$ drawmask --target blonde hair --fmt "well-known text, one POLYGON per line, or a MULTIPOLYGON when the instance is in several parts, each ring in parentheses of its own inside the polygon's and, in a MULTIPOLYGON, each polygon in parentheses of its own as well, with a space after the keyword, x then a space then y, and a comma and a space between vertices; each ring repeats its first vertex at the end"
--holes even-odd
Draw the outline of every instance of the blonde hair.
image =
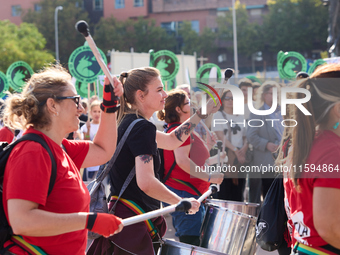
POLYGON ((57 101, 56 97, 60 96, 65 90, 66 92, 68 86, 71 82, 71 76, 62 66, 52 66, 44 69, 38 73, 34 74, 28 81, 21 94, 12 94, 6 101, 6 107, 4 113, 4 120, 7 126, 13 129, 17 128, 21 129, 25 129, 31 126, 38 128, 42 128, 51 124, 51 120, 46 110, 46 101, 48 98, 52 98, 57 101))
POLYGON ((93 107, 96 106, 100 106, 101 102, 99 100, 95 100, 91 103, 90 108, 91 111, 93 107))
POLYGON ((269 81, 265 81, 258 89, 257 94, 256 104, 257 108, 260 108, 264 103, 264 94, 266 93, 272 88, 276 87, 277 89, 277 96, 279 99, 280 90, 281 86, 275 81, 267 80, 269 81))
POLYGON ((123 85, 124 91, 124 95, 120 97, 120 107, 118 115, 118 123, 120 123, 126 114, 135 113, 138 115, 138 109, 132 109, 136 107, 136 91, 140 90, 147 94, 148 92, 148 86, 152 81, 160 76, 159 70, 153 67, 144 67, 140 68, 132 69, 130 71, 121 73, 119 79, 123 85))

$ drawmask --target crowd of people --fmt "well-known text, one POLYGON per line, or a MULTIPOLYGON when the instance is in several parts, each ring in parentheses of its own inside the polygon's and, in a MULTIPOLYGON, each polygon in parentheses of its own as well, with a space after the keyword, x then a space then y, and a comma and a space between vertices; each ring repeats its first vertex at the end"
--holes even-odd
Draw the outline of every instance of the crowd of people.
MULTIPOLYGON (((136 68, 120 74, 119 80, 114 77, 114 89, 105 77, 103 103, 94 97, 89 101, 78 96, 69 74, 60 66, 48 68, 32 76, 21 94, 13 94, 6 99, 3 114, 3 126, 0 130, 0 140, 9 143, 28 133, 38 134, 46 141, 57 163, 57 174, 52 193, 48 192, 51 173, 51 164, 47 152, 38 144, 32 141, 25 141, 18 144, 9 157, 3 183, 3 204, 8 221, 15 235, 34 247, 38 247, 48 254, 140 254, 156 254, 159 247, 159 240, 167 229, 163 216, 151 220, 124 227, 120 219, 152 211, 168 205, 177 204, 185 198, 192 204, 188 214, 177 212, 171 214, 173 225, 180 242, 200 246, 200 229, 205 213, 205 207, 196 200, 209 188, 210 183, 221 184, 216 198, 231 201, 262 203, 275 176, 256 172, 246 175, 238 175, 241 166, 288 165, 302 166, 300 171, 284 173, 285 205, 291 239, 290 245, 297 254, 304 255, 308 249, 317 254, 340 254, 338 220, 340 188, 338 172, 304 171, 305 166, 339 167, 338 152, 340 145, 340 91, 335 79, 340 77, 340 64, 329 64, 318 68, 311 76, 299 74, 296 82, 287 84, 270 81, 259 83, 246 78, 239 81, 238 85, 244 96, 244 115, 234 114, 233 93, 225 89, 221 94, 222 106, 209 99, 206 115, 201 114, 200 104, 204 93, 199 91, 193 92, 188 85, 183 85, 169 92, 164 91, 159 71, 151 67, 136 68), (114 214, 89 212, 90 197, 84 182, 93 180, 100 166, 108 162, 128 128, 137 119, 141 119, 132 129, 109 173, 110 187, 109 209, 114 206, 114 214), (287 116, 282 116, 279 95, 282 86, 293 86, 311 91, 311 100, 303 105, 312 115, 306 115, 297 107, 288 107, 287 116), (237 172, 197 172, 192 170, 213 165, 218 166, 236 166, 237 172), (87 248, 87 233, 88 229, 101 235, 87 248), (281 125, 284 118, 297 120, 298 125, 291 127, 281 125), (261 111, 272 111, 269 115, 255 114, 249 110, 248 104, 261 111), (162 160, 164 171, 163 180, 158 176, 162 160), (248 93, 252 93, 253 102, 248 102, 248 93), (226 121, 216 126, 215 119, 226 121), (128 178, 128 187, 124 187, 128 178), (163 129, 159 123, 165 124, 163 129)), ((30 254, 25 248, 12 238, 5 243, 5 249, 15 254, 30 254)), ((291 98, 303 98, 302 93, 291 93, 291 98)))

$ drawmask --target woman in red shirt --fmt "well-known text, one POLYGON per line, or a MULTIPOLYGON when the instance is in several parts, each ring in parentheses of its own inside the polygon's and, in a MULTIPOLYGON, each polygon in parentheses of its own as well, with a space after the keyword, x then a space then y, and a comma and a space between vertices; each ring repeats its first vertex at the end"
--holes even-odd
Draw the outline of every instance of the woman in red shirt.
MULTIPOLYGON (((204 172, 195 172, 193 168, 190 167, 192 163, 202 168, 206 163, 211 164, 215 163, 217 156, 209 160, 209 151, 205 143, 195 131, 192 131, 191 138, 190 137, 179 147, 172 151, 168 150, 164 150, 163 154, 164 158, 164 175, 166 177, 175 160, 177 162, 165 183, 168 188, 181 197, 193 197, 197 198, 202 194, 208 190, 210 183, 216 183, 220 184, 223 180, 223 174, 215 172, 214 173, 204 172)), ((177 89, 169 92, 165 102, 164 110, 158 112, 158 118, 168 123, 168 128, 167 132, 170 132, 190 117, 190 102, 187 94, 185 91, 177 89)), ((194 215, 186 215, 182 213, 172 213, 173 223, 176 230, 176 234, 181 242, 187 243, 199 246, 200 229, 203 219, 205 210, 202 204, 199 211, 194 215)))
MULTIPOLYGON (((298 254, 340 254, 340 222, 339 218, 340 204, 340 175, 339 171, 340 165, 340 90, 339 82, 340 74, 340 64, 329 64, 318 68, 310 77, 297 82, 297 87, 309 90, 312 96, 309 102, 303 105, 312 115, 307 115, 297 108, 291 109, 291 115, 287 119, 295 119, 298 125, 288 129, 288 134, 291 138, 292 144, 285 163, 290 172, 285 174, 284 182, 285 190, 285 206, 288 217, 288 226, 295 244, 295 249, 298 254)), ((299 93, 296 98, 304 98, 305 94, 299 93)))
MULTIPOLYGON (((96 136, 93 141, 68 140, 63 138, 69 133, 77 130, 79 125, 79 117, 82 111, 80 97, 71 81, 71 77, 62 67, 51 67, 32 76, 21 94, 13 94, 7 101, 5 112, 5 124, 12 128, 16 127, 26 129, 25 133, 35 133, 42 137, 46 142, 51 150, 57 164, 57 174, 53 189, 48 196, 48 190, 51 171, 51 161, 47 151, 39 144, 33 141, 24 141, 15 146, 8 159, 3 182, 3 206, 9 223, 16 238, 6 242, 5 247, 20 239, 22 244, 27 243, 29 247, 34 246, 39 247, 48 254, 85 254, 87 238, 87 229, 105 236, 110 236, 122 229, 121 220, 113 215, 102 213, 94 214, 89 212, 90 195, 79 173, 79 168, 103 164, 108 161, 114 152, 117 138, 116 111, 119 107, 117 97, 123 94, 122 84, 114 77, 114 91, 107 78, 105 79, 104 100, 101 106, 101 122, 96 136), (21 118, 21 123, 15 121, 17 117, 21 118), (66 152, 62 149, 61 144, 66 148, 66 152)), ((27 254, 27 246, 15 245, 8 250, 15 254, 27 254)))

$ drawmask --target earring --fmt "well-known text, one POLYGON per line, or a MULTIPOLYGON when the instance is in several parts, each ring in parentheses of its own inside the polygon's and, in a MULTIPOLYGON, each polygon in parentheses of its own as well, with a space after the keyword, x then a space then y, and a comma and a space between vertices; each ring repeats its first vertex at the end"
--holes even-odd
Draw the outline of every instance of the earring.
POLYGON ((55 114, 54 112, 54 116, 59 116, 59 113, 57 111, 55 114))
POLYGON ((339 125, 339 122, 337 122, 333 127, 333 129, 337 129, 339 125))

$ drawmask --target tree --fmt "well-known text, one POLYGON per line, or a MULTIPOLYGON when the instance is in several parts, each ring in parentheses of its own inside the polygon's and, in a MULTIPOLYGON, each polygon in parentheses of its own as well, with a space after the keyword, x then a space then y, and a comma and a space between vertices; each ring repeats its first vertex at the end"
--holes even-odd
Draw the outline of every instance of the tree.
MULTIPOLYGON (((238 0, 235 4, 237 34, 238 52, 245 55, 249 57, 250 56, 257 51, 260 51, 262 47, 261 46, 262 44, 260 26, 255 23, 250 23, 247 11, 244 4, 243 6, 238 0)), ((233 42, 233 22, 232 9, 223 17, 221 16, 217 17, 218 31, 218 39, 225 42, 233 42)), ((233 46, 227 47, 231 50, 233 50, 233 46)), ((231 43, 228 45, 232 45, 231 43)))
POLYGON ((31 66, 33 70, 37 70, 41 68, 48 63, 53 61, 53 56, 44 49, 46 42, 45 38, 43 36, 33 24, 21 23, 19 27, 12 23, 7 20, 3 21, 0 21, 0 48, 1 56, 0 67, 0 71, 6 73, 6 71, 11 64, 17 61, 25 61, 31 66))
POLYGON ((302 53, 308 53, 314 49, 327 50, 327 44, 326 42, 327 34, 328 10, 322 4, 320 0, 272 0, 268 2, 269 9, 269 13, 264 17, 263 30, 264 39, 267 44, 267 49, 274 53, 281 51, 296 51, 302 53))
POLYGON ((55 53, 55 29, 54 18, 55 8, 58 6, 63 6, 63 10, 58 12, 58 29, 60 64, 67 64, 70 55, 76 48, 84 44, 84 37, 75 30, 75 25, 78 20, 88 20, 88 13, 81 7, 83 1, 79 0, 41 0, 37 3, 41 5, 41 11, 38 12, 30 9, 28 10, 24 10, 23 21, 35 24, 39 31, 46 39, 46 48, 51 52, 55 53))
POLYGON ((102 18, 95 28, 95 33, 94 38, 97 43, 98 47, 105 51, 113 49, 121 51, 130 51, 132 46, 136 52, 147 52, 151 49, 154 49, 155 51, 174 48, 175 43, 175 39, 168 35, 167 35, 165 30, 159 27, 156 27, 155 20, 139 18, 135 20, 117 21, 114 17, 102 18))

